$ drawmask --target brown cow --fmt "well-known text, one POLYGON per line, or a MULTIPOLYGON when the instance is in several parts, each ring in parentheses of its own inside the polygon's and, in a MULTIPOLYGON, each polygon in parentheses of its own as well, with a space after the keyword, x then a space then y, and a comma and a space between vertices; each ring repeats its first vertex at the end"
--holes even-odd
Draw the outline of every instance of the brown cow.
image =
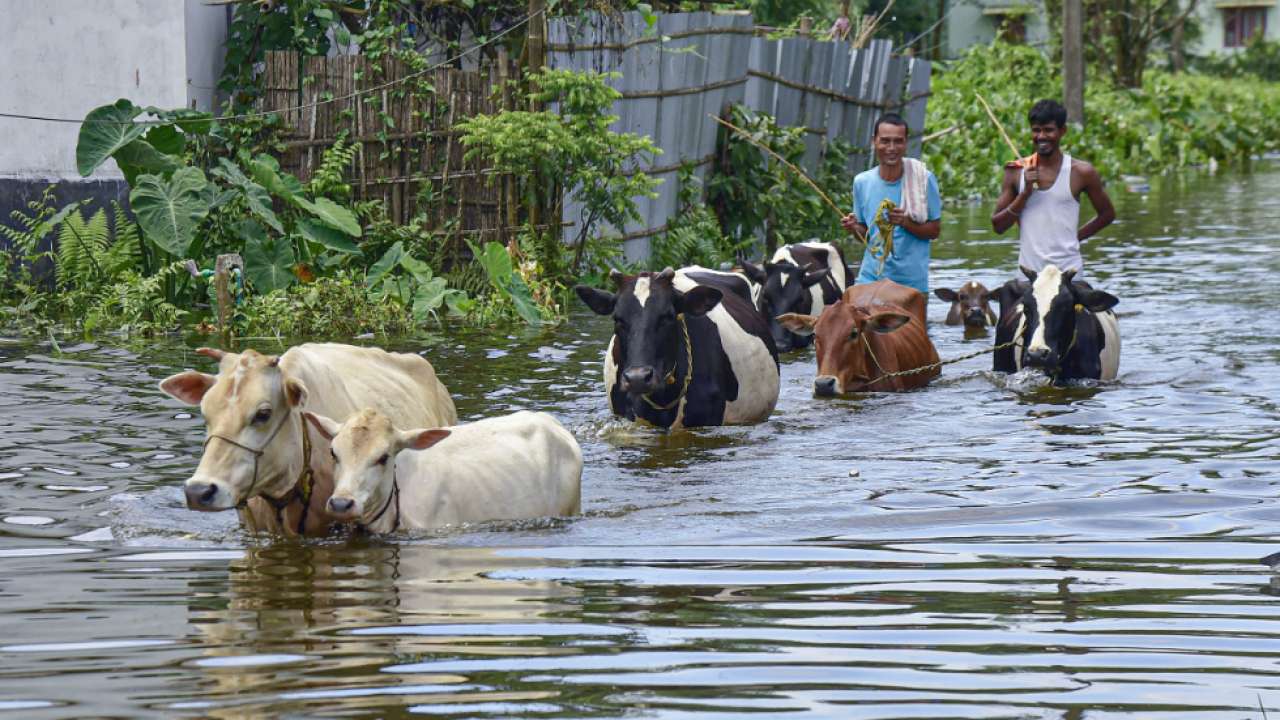
POLYGON ((784 314, 778 320, 794 332, 811 332, 816 336, 817 376, 814 382, 814 393, 821 396, 831 396, 851 392, 894 392, 921 388, 940 373, 938 368, 902 376, 883 377, 894 372, 922 367, 939 361, 937 353, 925 330, 924 318, 926 297, 918 291, 887 280, 849 287, 838 302, 827 307, 821 316, 784 314))
POLYGON ((963 324, 966 328, 982 328, 997 323, 996 317, 990 308, 989 301, 997 295, 989 291, 983 284, 972 280, 967 282, 957 290, 938 288, 934 290, 934 294, 941 299, 952 304, 944 324, 951 326, 963 324))

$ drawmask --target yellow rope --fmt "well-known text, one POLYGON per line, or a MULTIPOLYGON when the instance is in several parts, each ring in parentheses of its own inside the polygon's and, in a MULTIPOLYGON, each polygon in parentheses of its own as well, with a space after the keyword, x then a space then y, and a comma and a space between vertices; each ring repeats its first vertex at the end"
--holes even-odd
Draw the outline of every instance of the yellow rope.
POLYGON ((879 262, 879 268, 876 274, 882 274, 886 260, 893 252, 893 235, 895 227, 889 220, 888 212, 894 210, 897 206, 890 198, 884 198, 875 212, 873 223, 879 232, 876 239, 868 238, 868 249, 871 257, 879 262))
MULTIPOLYGON (((684 312, 676 316, 682 328, 686 348, 687 366, 687 371, 681 391, 673 401, 663 406, 656 404, 647 394, 641 396, 644 401, 655 410, 664 411, 669 410, 677 405, 687 394, 693 375, 693 353, 684 312)), ((674 366, 667 378, 667 384, 673 383, 676 369, 674 366)))

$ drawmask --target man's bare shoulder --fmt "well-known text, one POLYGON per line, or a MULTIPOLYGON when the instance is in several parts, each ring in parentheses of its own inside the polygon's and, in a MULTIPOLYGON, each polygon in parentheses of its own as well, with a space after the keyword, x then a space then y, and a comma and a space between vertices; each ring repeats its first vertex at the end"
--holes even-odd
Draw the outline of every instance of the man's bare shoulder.
POLYGON ((1085 182, 1092 182, 1097 181, 1100 177, 1099 173, 1093 165, 1084 160, 1072 157, 1071 171, 1074 176, 1085 182))

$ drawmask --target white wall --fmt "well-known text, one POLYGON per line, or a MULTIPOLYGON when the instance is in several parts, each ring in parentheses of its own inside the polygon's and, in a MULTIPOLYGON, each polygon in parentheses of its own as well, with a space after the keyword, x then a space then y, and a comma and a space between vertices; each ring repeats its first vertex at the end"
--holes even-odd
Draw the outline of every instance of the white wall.
POLYGON ((225 5, 213 6, 205 4, 205 0, 186 0, 186 64, 188 99, 187 106, 207 112, 217 111, 221 98, 215 89, 222 70, 229 19, 233 8, 225 5))
MULTIPOLYGON (((225 23, 222 12, 210 13, 193 0, 5 0, 0 8, 0 37, 5 39, 4 63, 0 64, 0 112, 80 119, 92 108, 126 97, 139 106, 190 107, 188 84, 188 17, 219 20, 225 36, 225 23)), ((78 178, 74 152, 79 124, 0 118, 0 176, 20 177, 78 178)), ((192 43, 193 65, 200 72, 210 75, 214 57, 207 44, 192 43)), ((111 164, 100 169, 93 177, 118 177, 118 170, 111 164)), ((214 77, 193 78, 193 84, 214 85, 214 77)))

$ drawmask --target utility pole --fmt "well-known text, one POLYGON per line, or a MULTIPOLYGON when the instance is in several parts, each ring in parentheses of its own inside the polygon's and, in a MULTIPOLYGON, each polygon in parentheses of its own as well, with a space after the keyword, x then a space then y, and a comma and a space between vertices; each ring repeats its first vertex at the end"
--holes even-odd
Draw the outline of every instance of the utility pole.
POLYGON ((1084 126, 1084 61, 1082 49, 1082 0, 1063 0, 1063 34, 1062 39, 1064 90, 1064 104, 1067 110, 1068 122, 1080 126, 1084 126))

